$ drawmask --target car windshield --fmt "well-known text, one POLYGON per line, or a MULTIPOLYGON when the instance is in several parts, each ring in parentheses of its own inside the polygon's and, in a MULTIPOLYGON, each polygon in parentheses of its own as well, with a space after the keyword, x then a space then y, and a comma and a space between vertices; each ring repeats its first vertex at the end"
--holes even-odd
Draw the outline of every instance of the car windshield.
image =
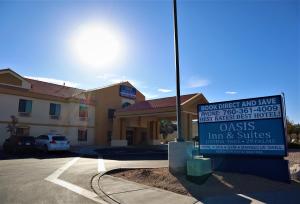
POLYGON ((67 140, 65 136, 53 136, 53 138, 52 136, 53 140, 59 141, 63 141, 67 140))

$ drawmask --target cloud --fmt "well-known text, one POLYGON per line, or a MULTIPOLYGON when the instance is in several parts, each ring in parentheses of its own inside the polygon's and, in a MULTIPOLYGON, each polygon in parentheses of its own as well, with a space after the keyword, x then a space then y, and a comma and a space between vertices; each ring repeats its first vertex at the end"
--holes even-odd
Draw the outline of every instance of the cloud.
POLYGON ((80 84, 78 83, 64 80, 51 78, 43 77, 42 77, 26 76, 25 77, 30 79, 42 81, 55 84, 68 86, 71 87, 79 87, 80 84))
POLYGON ((159 88, 157 91, 161 92, 166 93, 172 92, 172 90, 168 89, 159 88))
POLYGON ((144 96, 145 94, 146 100, 158 98, 160 96, 158 94, 154 94, 146 92, 143 92, 144 96))
POLYGON ((237 92, 233 91, 227 91, 224 93, 232 95, 237 94, 237 92))
POLYGON ((208 86, 210 83, 210 81, 205 79, 196 79, 192 78, 188 83, 188 85, 187 83, 188 88, 195 88, 208 86))

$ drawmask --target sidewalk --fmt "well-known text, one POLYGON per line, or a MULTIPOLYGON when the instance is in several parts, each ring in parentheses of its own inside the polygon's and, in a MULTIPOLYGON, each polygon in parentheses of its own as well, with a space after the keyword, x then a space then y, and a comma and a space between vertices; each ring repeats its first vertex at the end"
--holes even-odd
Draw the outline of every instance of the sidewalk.
POLYGON ((96 182, 92 185, 97 187, 98 195, 108 203, 114 204, 118 203, 125 204, 165 204, 169 203, 176 204, 199 204, 204 203, 221 204, 225 203, 238 204, 243 203, 247 204, 252 203, 258 204, 267 203, 275 203, 296 204, 300 200, 298 199, 300 190, 298 183, 289 184, 270 181, 269 184, 259 184, 262 186, 254 186, 254 190, 248 186, 251 182, 242 184, 245 188, 249 188, 249 192, 241 190, 235 189, 234 188, 240 188, 240 186, 236 186, 225 194, 221 188, 219 193, 214 192, 213 185, 210 185, 210 189, 207 185, 201 186, 197 186, 200 188, 193 188, 191 194, 196 197, 196 198, 182 195, 153 187, 144 185, 108 175, 104 175, 100 180, 100 187, 109 197, 113 198, 113 200, 109 198, 100 191, 98 187, 97 179, 93 180, 96 182), (202 194, 202 199, 197 200, 197 195, 195 194, 202 194), (269 186, 272 182, 277 184, 273 185, 269 186))
MULTIPOLYGON (((178 194, 160 189, 144 185, 118 178, 108 175, 104 175, 100 181, 100 186, 104 192, 112 198, 120 203, 125 204, 154 204, 152 203, 159 204, 165 204, 169 203, 176 204, 176 203, 181 204, 201 204, 195 198, 178 194)), ((102 192, 101 198, 105 199, 108 203, 118 203, 106 197, 102 192)))

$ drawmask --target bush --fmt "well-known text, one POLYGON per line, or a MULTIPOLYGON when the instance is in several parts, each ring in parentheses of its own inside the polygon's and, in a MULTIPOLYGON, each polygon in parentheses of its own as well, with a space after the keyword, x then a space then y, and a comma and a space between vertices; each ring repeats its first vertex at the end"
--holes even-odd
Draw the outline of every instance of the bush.
POLYGON ((299 148, 300 150, 300 144, 296 143, 289 143, 288 146, 288 148, 299 148))

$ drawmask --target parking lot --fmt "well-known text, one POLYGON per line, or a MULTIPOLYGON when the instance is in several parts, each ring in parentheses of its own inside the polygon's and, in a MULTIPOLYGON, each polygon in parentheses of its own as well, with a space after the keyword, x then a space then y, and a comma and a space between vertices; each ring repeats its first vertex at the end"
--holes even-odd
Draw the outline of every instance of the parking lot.
POLYGON ((104 157, 102 158, 79 155, 71 152, 56 152, 44 153, 40 151, 16 154, 12 155, 0 151, 0 203, 103 203, 91 189, 90 183, 92 176, 98 173, 100 165, 105 171, 114 168, 123 167, 127 168, 150 166, 148 167, 163 166, 167 165, 167 156, 165 152, 164 153, 159 151, 155 152, 148 151, 144 152, 140 150, 133 150, 117 149, 111 150, 107 149, 102 152, 104 157), (120 155, 120 159, 116 158, 120 155))
MULTIPOLYGON (((41 151, 16 154, 7 154, 0 150, 0 203, 93 203, 104 203, 104 201, 95 194, 91 188, 91 178, 99 172, 117 168, 143 168, 164 167, 168 167, 167 153, 167 149, 145 148, 120 148, 113 148, 101 149, 95 150, 99 155, 91 156, 69 152, 55 152, 45 153, 41 151)), ((291 163, 297 164, 299 161, 299 151, 293 150, 288 157, 291 163)))

